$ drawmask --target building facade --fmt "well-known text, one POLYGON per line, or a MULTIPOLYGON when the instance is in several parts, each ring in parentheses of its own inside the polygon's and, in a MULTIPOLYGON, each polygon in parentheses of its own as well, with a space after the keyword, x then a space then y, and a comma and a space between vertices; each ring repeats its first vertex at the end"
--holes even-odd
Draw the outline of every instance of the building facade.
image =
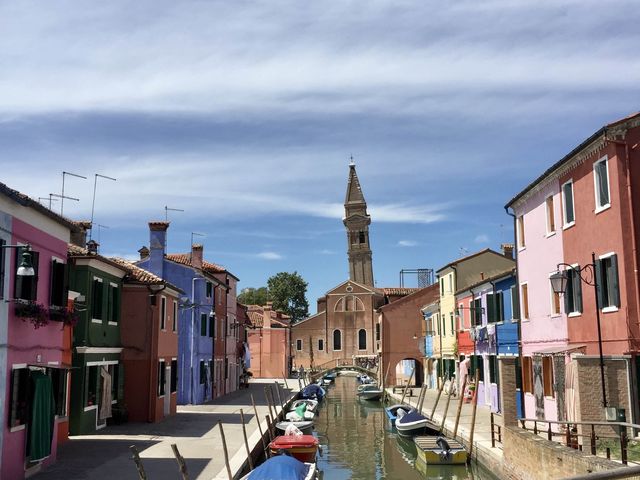
POLYGON ((271 301, 264 306, 248 305, 247 312, 249 323, 249 327, 247 331, 247 340, 250 352, 250 371, 254 378, 279 378, 289 375, 292 360, 291 353, 290 317, 282 312, 273 310, 271 301))
POLYGON ((0 478, 22 479, 56 460, 58 443, 66 439, 68 430, 69 369, 68 352, 72 321, 67 314, 68 296, 65 280, 68 242, 77 225, 43 207, 36 201, 0 183, 0 247, 0 321, 0 415, 3 420, 0 430, 0 478), (25 253, 33 270, 29 276, 19 275, 18 269, 25 253), (51 415, 46 418, 35 418, 31 413, 42 408, 51 415), (31 250, 12 248, 12 245, 29 245, 31 250))

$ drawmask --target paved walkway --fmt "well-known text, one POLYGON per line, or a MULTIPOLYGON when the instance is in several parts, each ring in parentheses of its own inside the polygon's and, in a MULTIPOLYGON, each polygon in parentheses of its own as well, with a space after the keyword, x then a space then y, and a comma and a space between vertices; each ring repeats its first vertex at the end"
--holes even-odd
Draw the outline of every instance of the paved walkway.
MULTIPOLYGON (((476 415, 476 423, 474 433, 473 448, 480 463, 490 469, 501 466, 503 459, 502 444, 496 441, 496 448, 491 448, 491 429, 490 408, 478 405, 476 415)), ((457 434, 458 439, 462 438, 465 445, 469 446, 473 404, 463 402, 457 434)), ((459 401, 459 397, 451 397, 445 424, 445 433, 452 437, 459 401)), ((433 419, 437 424, 441 425, 447 402, 447 395, 443 392, 438 403, 433 419)), ((426 397, 423 406, 423 412, 430 416, 437 397, 437 390, 427 390, 426 397)), ((405 402, 415 406, 420 388, 414 388, 415 397, 405 397, 405 402)), ((392 403, 399 401, 403 394, 392 394, 392 388, 387 388, 392 403)), ((497 424, 502 425, 502 416, 495 414, 494 419, 497 424)))
MULTIPOLYGON (((57 462, 31 478, 38 480, 126 480, 139 478, 128 446, 135 445, 138 449, 149 480, 180 479, 177 464, 170 445, 176 443, 187 465, 190 479, 228 479, 218 422, 223 423, 233 473, 240 470, 246 458, 240 415, 241 408, 244 412, 250 446, 259 443, 259 432, 251 401, 253 394, 264 431, 266 426, 265 416, 269 413, 264 392, 265 384, 275 385, 275 381, 253 380, 248 389, 240 390, 204 405, 180 406, 176 415, 156 424, 144 423, 132 423, 108 427, 92 435, 78 436, 73 437, 59 448, 57 462)), ((280 392, 283 402, 292 394, 292 390, 285 390, 280 380, 280 392)), ((298 380, 287 380, 290 389, 298 389, 298 380)), ((276 403, 278 398, 273 386, 276 403)))

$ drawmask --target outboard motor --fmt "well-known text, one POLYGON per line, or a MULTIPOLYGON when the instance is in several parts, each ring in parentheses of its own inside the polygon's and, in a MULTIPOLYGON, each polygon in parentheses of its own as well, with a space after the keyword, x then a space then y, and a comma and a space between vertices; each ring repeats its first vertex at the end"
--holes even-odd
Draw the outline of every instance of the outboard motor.
POLYGON ((451 448, 450 446, 444 437, 440 436, 436 439, 436 443, 441 449, 440 456, 443 461, 449 461, 451 456, 451 448))

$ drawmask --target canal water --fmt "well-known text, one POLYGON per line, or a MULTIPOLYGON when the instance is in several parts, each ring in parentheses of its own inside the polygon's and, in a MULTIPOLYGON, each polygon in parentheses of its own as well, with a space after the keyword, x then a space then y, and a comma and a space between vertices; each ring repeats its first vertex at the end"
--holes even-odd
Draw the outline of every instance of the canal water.
POLYGON ((315 429, 324 453, 318 460, 318 466, 321 472, 320 479, 327 480, 380 480, 422 480, 426 479, 461 480, 471 479, 478 480, 497 480, 495 476, 475 465, 469 466, 425 466, 423 462, 416 462, 416 453, 412 439, 400 437, 390 427, 381 402, 362 401, 356 397, 357 382, 355 377, 338 376, 334 384, 328 390, 327 395, 319 410, 315 423, 315 429))

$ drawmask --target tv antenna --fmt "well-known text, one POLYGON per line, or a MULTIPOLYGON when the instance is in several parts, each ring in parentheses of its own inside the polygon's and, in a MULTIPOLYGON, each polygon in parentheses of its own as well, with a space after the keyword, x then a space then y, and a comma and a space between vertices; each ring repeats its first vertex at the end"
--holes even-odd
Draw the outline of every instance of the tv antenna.
POLYGON ((107 179, 112 181, 116 181, 116 178, 114 178, 96 173, 95 176, 94 180, 93 199, 92 203, 91 222, 91 227, 89 239, 92 240, 93 226, 94 214, 95 202, 97 183, 97 181, 98 177, 107 179))
POLYGON ((100 229, 103 228, 108 229, 111 227, 104 225, 100 224, 96 224, 96 227, 98 227, 97 235, 98 237, 98 243, 100 243, 100 233, 101 233, 100 229))
POLYGON ((51 210, 52 206, 52 202, 57 201, 59 200, 57 199, 53 199, 51 195, 47 196, 49 197, 38 197, 38 201, 42 204, 41 200, 48 200, 49 202, 49 210, 51 210))
POLYGON ((61 202, 61 208, 60 215, 63 216, 64 201, 65 197, 65 178, 67 175, 79 178, 86 179, 87 179, 87 177, 77 174, 69 172, 63 171, 62 174, 62 181, 61 202))
POLYGON ((183 209, 171 208, 167 206, 164 207, 165 213, 165 221, 168 221, 168 211, 184 212, 185 210, 183 209))

